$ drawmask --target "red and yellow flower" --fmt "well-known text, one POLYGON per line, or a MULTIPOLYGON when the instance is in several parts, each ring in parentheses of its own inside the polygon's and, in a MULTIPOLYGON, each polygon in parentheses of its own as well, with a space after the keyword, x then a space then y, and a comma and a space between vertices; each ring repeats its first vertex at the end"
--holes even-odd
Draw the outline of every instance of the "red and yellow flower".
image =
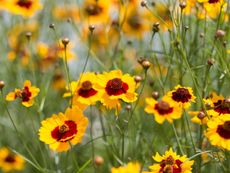
POLYGON ((225 114, 218 117, 214 118, 209 121, 208 120, 207 126, 208 126, 207 130, 206 135, 212 145, 217 146, 224 149, 230 150, 230 114, 225 114))
POLYGON ((146 101, 147 105, 145 108, 145 110, 147 113, 154 114, 155 119, 157 123, 161 124, 166 120, 170 123, 174 122, 173 121, 173 119, 178 119, 181 117, 182 113, 182 108, 179 106, 177 104, 167 97, 163 97, 161 101, 156 101, 155 99, 151 98, 146 98, 146 101))
POLYGON ((9 4, 7 10, 8 11, 13 14, 20 15, 22 15, 24 17, 31 17, 38 11, 42 9, 42 4, 38 1, 40 0, 9 0, 9 4))
POLYGON ((191 102, 195 102, 195 98, 197 98, 193 95, 193 91, 192 88, 188 87, 183 87, 179 85, 177 85, 174 90, 168 92, 167 95, 170 98, 175 102, 185 109, 188 109, 190 107, 191 103, 191 102))
POLYGON ((70 86, 70 90, 68 85, 67 87, 69 91, 63 95, 65 96, 63 97, 67 97, 71 96, 71 92, 73 96, 73 104, 76 105, 79 103, 87 105, 91 105, 94 104, 101 99, 102 92, 96 88, 97 82, 98 84, 97 77, 94 72, 88 72, 84 74, 81 74, 79 80, 75 82, 71 82, 70 86))
POLYGON ((34 86, 32 86, 31 82, 28 80, 27 79, 24 83, 24 87, 21 89, 15 89, 15 91, 13 92, 8 93, 7 97, 6 95, 6 100, 9 101, 13 101, 17 99, 18 98, 20 98, 22 103, 25 107, 29 107, 33 105, 34 103, 34 99, 38 94, 40 91, 40 89, 34 86))
POLYGON ((62 113, 57 114, 59 115, 53 114, 51 118, 47 118, 47 119, 41 122, 42 126, 39 130, 39 139, 43 142, 49 145, 50 149, 54 150, 58 152, 61 152, 69 150, 72 146, 78 144, 82 139, 86 130, 88 123, 88 119, 83 114, 81 110, 77 107, 72 107, 74 108, 68 108, 64 114, 62 113))
POLYGON ((151 172, 142 172, 145 173, 170 173, 192 173, 192 166, 194 163, 194 161, 190 160, 186 157, 186 155, 181 156, 176 154, 175 151, 174 153, 171 147, 168 151, 167 150, 163 156, 162 156, 157 153, 156 154, 153 158, 157 163, 149 167, 150 171, 151 172))
POLYGON ((22 158, 18 155, 13 154, 8 148, 3 147, 3 148, 0 149, 0 167, 3 171, 3 172, 20 171, 24 169, 24 164, 25 162, 23 158, 22 158))
POLYGON ((114 167, 111 169, 111 173, 140 173, 141 169, 141 165, 137 162, 129 162, 127 165, 116 168, 114 167))
POLYGON ((136 101, 137 97, 137 93, 135 91, 137 87, 137 85, 133 77, 132 77, 128 74, 123 75, 121 71, 119 70, 114 70, 110 72, 105 72, 102 74, 97 75, 98 81, 97 89, 102 91, 103 93, 101 99, 101 103, 102 101, 103 105, 110 109, 115 108, 119 109, 120 107, 120 100, 129 103, 136 101))

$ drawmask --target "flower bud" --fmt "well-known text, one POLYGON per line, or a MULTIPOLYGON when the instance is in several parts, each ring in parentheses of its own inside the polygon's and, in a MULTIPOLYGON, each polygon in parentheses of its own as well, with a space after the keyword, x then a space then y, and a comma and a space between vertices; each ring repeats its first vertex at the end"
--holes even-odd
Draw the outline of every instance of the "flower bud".
POLYGON ((104 162, 104 161, 103 157, 99 156, 97 156, 94 158, 94 162, 97 166, 101 166, 104 162))
POLYGON ((142 67, 147 70, 148 69, 150 69, 148 68, 152 65, 151 64, 148 60, 144 60, 142 63, 142 67))
POLYGON ((142 77, 140 76, 135 76, 134 79, 136 83, 138 83, 142 81, 142 77))
POLYGON ((4 88, 5 84, 5 82, 1 80, 0 81, 0 90, 2 90, 4 88))
POLYGON ((152 96, 156 101, 159 97, 159 93, 157 91, 153 91, 152 94, 152 96))

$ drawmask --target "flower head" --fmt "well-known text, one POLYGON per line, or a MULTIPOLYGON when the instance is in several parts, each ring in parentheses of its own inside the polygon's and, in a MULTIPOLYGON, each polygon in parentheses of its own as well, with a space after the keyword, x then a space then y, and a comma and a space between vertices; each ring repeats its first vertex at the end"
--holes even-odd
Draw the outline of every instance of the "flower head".
POLYGON ((64 98, 65 97, 71 96, 71 92, 72 92, 73 96, 73 103, 74 105, 78 103, 84 104, 87 105, 91 105, 96 103, 96 101, 99 101, 101 97, 102 92, 100 90, 96 89, 97 81, 98 83, 95 73, 91 72, 92 73, 87 72, 89 73, 81 74, 79 80, 75 82, 76 81, 72 82, 71 83, 70 89, 67 87, 70 91, 64 94, 64 98))
POLYGON ((32 17, 37 11, 42 9, 42 6, 40 2, 38 1, 40 0, 10 0, 9 3, 7 10, 11 13, 13 14, 22 15, 24 17, 32 17))
POLYGON ((195 102, 195 98, 197 98, 193 95, 193 91, 192 88, 188 87, 183 87, 179 85, 177 85, 174 90, 168 92, 167 95, 170 98, 175 102, 181 106, 186 109, 190 107, 191 103, 191 102, 195 102))
POLYGON ((0 168, 5 172, 16 171, 16 170, 18 171, 23 170, 24 166, 24 162, 26 162, 18 155, 16 155, 10 152, 10 150, 4 147, 0 149, 0 168))
POLYGON ((81 142, 88 124, 88 120, 83 114, 81 110, 77 107, 72 107, 74 108, 68 108, 64 114, 63 113, 59 113, 58 115, 53 114, 51 118, 47 118, 47 119, 41 122, 42 126, 39 130, 39 139, 45 143, 48 144, 51 149, 57 151, 57 152, 61 152, 69 150, 71 146, 81 142))
POLYGON ((171 123, 172 123, 173 119, 177 119, 181 117, 182 113, 182 111, 181 107, 180 107, 168 98, 167 97, 163 97, 161 101, 156 101, 155 99, 151 98, 146 98, 146 101, 147 105, 145 109, 146 112, 152 114, 154 114, 155 118, 156 121, 160 124, 161 124, 166 120, 171 123))
POLYGON ((158 162, 157 164, 153 164, 153 165, 149 167, 151 171, 149 172, 142 172, 145 173, 191 173, 193 162, 194 164, 194 161, 190 161, 186 156, 187 155, 182 156, 178 155, 174 152, 173 151, 171 147, 168 151, 167 150, 163 156, 162 156, 157 153, 156 154, 153 158, 156 162, 158 162))
POLYGON ((206 134, 207 138, 208 138, 212 145, 217 146, 224 149, 230 150, 230 114, 225 114, 218 117, 211 119, 207 124, 208 128, 206 134))
POLYGON ((128 103, 133 102, 137 99, 137 94, 135 91, 137 86, 135 81, 133 77, 132 77, 128 74, 123 75, 121 71, 119 70, 114 70, 110 72, 104 72, 103 74, 99 74, 98 77, 98 84, 96 88, 102 91, 103 93, 101 98, 101 102, 108 108, 112 109, 113 108, 119 108, 120 106, 120 100, 124 100, 123 101, 128 103))
POLYGON ((26 106, 24 107, 29 107, 33 105, 34 103, 34 98, 37 96, 40 91, 40 89, 34 86, 32 86, 31 82, 28 80, 27 79, 24 83, 24 87, 21 89, 15 89, 15 91, 13 92, 8 93, 7 97, 6 95, 6 100, 9 101, 13 101, 18 98, 21 99, 22 105, 26 106))
POLYGON ((111 170, 111 173, 140 173, 141 167, 139 163, 138 162, 134 163, 135 162, 131 162, 127 164, 127 165, 116 168, 113 167, 111 170))

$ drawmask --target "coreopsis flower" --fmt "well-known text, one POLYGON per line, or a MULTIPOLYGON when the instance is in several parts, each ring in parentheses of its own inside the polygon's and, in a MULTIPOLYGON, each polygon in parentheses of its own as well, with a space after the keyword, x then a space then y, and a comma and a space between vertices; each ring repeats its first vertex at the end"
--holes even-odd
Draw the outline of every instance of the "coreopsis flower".
POLYGON ((59 6, 55 7, 53 11, 53 13, 54 17, 60 20, 65 20, 70 19, 76 22, 78 22, 80 19, 79 7, 73 4, 69 4, 71 5, 59 6))
MULTIPOLYGON (((50 45, 48 45, 44 43, 38 43, 37 48, 37 53, 39 57, 38 63, 39 69, 40 67, 43 71, 44 70, 53 65, 61 60, 60 58, 64 58, 65 53, 65 49, 63 45, 64 44, 58 43, 50 45)), ((67 61, 71 60, 71 59, 75 58, 75 55, 71 49, 74 46, 71 44, 69 44, 66 51, 66 55, 67 61)))
POLYGON ((192 173, 192 166, 194 163, 194 161, 187 158, 186 155, 181 156, 176 154, 175 151, 174 153, 171 147, 168 151, 167 150, 163 156, 159 155, 159 153, 156 153, 156 154, 153 158, 157 163, 149 167, 150 171, 151 172, 142 172, 145 173, 192 173))
POLYGON ((111 173, 140 173, 141 169, 141 167, 139 163, 137 162, 129 162, 127 165, 116 168, 114 166, 111 170, 111 173))
POLYGON ((224 6, 225 2, 225 0, 196 0, 200 3, 203 3, 203 6, 207 15, 212 18, 214 18, 218 17, 218 16, 221 12, 224 6))
POLYGON ((34 99, 38 94, 40 91, 40 89, 34 86, 32 86, 31 82, 28 80, 27 79, 24 83, 24 85, 22 89, 15 89, 15 91, 13 92, 8 93, 7 97, 6 95, 6 100, 9 101, 13 101, 17 99, 20 99, 22 103, 25 107, 31 107, 34 103, 34 99))
POLYGON ((71 82, 70 87, 70 89, 68 85, 67 87, 69 91, 63 95, 65 96, 64 97, 70 97, 72 92, 73 98, 73 104, 75 105, 79 103, 87 105, 91 105, 96 103, 96 102, 100 100, 102 93, 100 90, 96 89, 96 86, 98 82, 97 80, 97 76, 92 72, 87 72, 89 73, 81 74, 78 81, 71 82))
POLYGON ((109 10, 111 3, 110 1, 100 0, 85 0, 82 8, 84 17, 86 17, 90 24, 103 23, 107 22, 109 18, 109 10))
POLYGON ((186 6, 183 10, 183 13, 187 15, 190 15, 193 11, 194 9, 195 11, 196 5, 197 0, 183 0, 180 2, 186 2, 186 6))
POLYGON ((127 7, 123 7, 121 10, 121 18, 124 18, 124 22, 122 27, 122 31, 128 36, 133 36, 139 38, 141 38, 145 32, 146 33, 147 31, 151 31, 152 23, 152 14, 148 11, 142 8, 141 8, 134 3, 130 3, 127 7))
POLYGON ((7 10, 8 11, 13 14, 20 15, 24 17, 31 17, 38 11, 42 9, 42 4, 38 1, 40 0, 9 0, 9 4, 7 10))
POLYGON ((230 150, 230 114, 225 114, 218 117, 214 118, 209 121, 208 120, 207 126, 208 126, 207 130, 206 135, 212 145, 217 146, 224 149, 230 150))
POLYGON ((25 162, 23 158, 22 158, 18 155, 14 154, 7 148, 4 147, 0 149, 0 167, 3 171, 3 172, 20 171, 24 169, 24 164, 25 162))
POLYGON ((38 24, 33 22, 34 23, 20 24, 15 26, 9 31, 8 36, 8 42, 10 50, 8 53, 8 59, 11 61, 17 61, 21 63, 21 64, 25 66, 29 64, 30 59, 30 55, 28 47, 28 40, 26 37, 26 33, 30 32, 31 34, 30 40, 34 42, 37 38, 38 24))
POLYGON ((174 89, 174 90, 168 92, 167 95, 170 98, 179 105, 185 109, 188 109, 190 107, 191 103, 191 102, 195 102, 195 98, 197 98, 193 95, 193 91, 192 88, 188 87, 183 87, 179 85, 177 85, 174 89))
POLYGON ((49 145, 50 149, 54 150, 58 152, 61 152, 69 150, 72 146, 77 144, 80 143, 83 137, 87 127, 88 123, 88 118, 83 115, 82 110, 81 110, 77 107, 73 107, 71 108, 67 108, 67 110, 63 113, 59 113, 58 115, 54 114, 49 118, 41 122, 42 126, 39 130, 39 139, 43 142, 49 145))
POLYGON ((147 105, 145 108, 145 110, 147 113, 154 114, 155 119, 157 123, 161 124, 166 120, 170 123, 174 122, 173 121, 173 119, 178 119, 181 117, 182 113, 182 108, 179 106, 177 104, 167 97, 163 97, 161 101, 156 101, 155 99, 151 98, 146 98, 146 101, 147 105))
POLYGON ((210 97, 206 99, 204 99, 204 102, 207 107, 207 114, 211 117, 216 117, 223 114, 230 114, 230 102, 227 98, 226 100, 222 95, 217 95, 217 94, 213 92, 214 93, 211 93, 210 97))
POLYGON ((105 72, 102 74, 97 75, 98 80, 96 88, 102 91, 103 93, 101 99, 101 103, 102 101, 103 105, 110 109, 115 108, 119 109, 120 107, 120 100, 129 103, 136 101, 137 97, 137 93, 135 92, 137 85, 133 77, 132 77, 128 74, 123 75, 121 71, 119 70, 114 70, 109 72, 105 72))
POLYGON ((154 10, 153 23, 159 23, 159 27, 161 31, 166 32, 164 31, 168 31, 168 29, 172 29, 173 28, 173 24, 172 20, 170 16, 171 16, 170 11, 168 6, 167 8, 164 4, 160 3, 158 3, 154 5, 152 9, 154 10))

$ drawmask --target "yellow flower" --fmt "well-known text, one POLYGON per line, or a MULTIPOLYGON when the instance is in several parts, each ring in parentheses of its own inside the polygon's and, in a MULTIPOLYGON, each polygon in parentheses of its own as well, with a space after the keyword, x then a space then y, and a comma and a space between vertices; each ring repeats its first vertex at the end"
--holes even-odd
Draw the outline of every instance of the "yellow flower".
POLYGON ((197 0, 188 0, 184 1, 186 0, 181 0, 181 2, 186 2, 186 6, 183 10, 183 13, 187 15, 191 14, 193 10, 195 10, 197 0))
POLYGON ((106 0, 85 0, 82 8, 84 17, 86 17, 90 24, 103 23, 107 22, 109 18, 109 10, 111 3, 109 0, 105 1, 106 0))
POLYGON ((150 171, 151 172, 142 172, 145 173, 192 173, 192 166, 194 163, 195 162, 191 160, 191 161, 185 156, 187 155, 182 156, 178 155, 174 152, 173 151, 171 147, 168 151, 167 150, 163 156, 162 156, 157 153, 156 154, 153 158, 156 162, 158 162, 157 164, 153 164, 153 165, 149 167, 150 171))
POLYGON ((0 149, 0 167, 3 171, 4 172, 19 171, 24 169, 24 165, 25 161, 18 155, 16 155, 10 152, 9 149, 8 149, 4 147, 0 149))
MULTIPOLYGON (((64 48, 63 44, 59 43, 50 45, 48 45, 44 43, 38 43, 37 48, 37 53, 40 58, 38 61, 38 67, 43 70, 46 69, 51 66, 58 62, 61 59, 59 58, 64 58, 65 52, 64 53, 64 48)), ((67 61, 68 61, 74 58, 75 57, 74 52, 71 51, 71 48, 74 46, 71 44, 69 44, 66 51, 67 61)))
POLYGON ((34 103, 34 99, 38 94, 40 91, 40 89, 34 86, 32 86, 30 81, 28 80, 27 79, 24 83, 24 87, 21 89, 15 89, 15 91, 13 92, 8 93, 7 97, 6 95, 6 100, 9 101, 13 101, 18 98, 20 98, 22 102, 22 105, 26 106, 24 107, 29 107, 33 105, 34 103))
POLYGON ((151 98, 146 98, 146 101, 147 105, 145 108, 145 110, 147 113, 154 114, 155 118, 155 119, 157 122, 157 123, 161 124, 166 120, 170 123, 174 122, 173 121, 173 119, 178 119, 181 117, 182 113, 182 109, 178 105, 171 101, 172 100, 166 97, 163 97, 161 101, 156 101, 155 99, 151 98))
POLYGON ((69 19, 69 18, 75 21, 75 22, 80 20, 80 18, 79 14, 80 14, 78 9, 80 8, 73 4, 70 5, 60 6, 55 7, 53 11, 54 18, 55 16, 57 19, 64 20, 69 19))
POLYGON ((173 23, 170 16, 171 16, 170 11, 168 6, 167 8, 164 4, 160 3, 158 3, 154 5, 152 10, 154 11, 153 21, 151 22, 156 23, 157 21, 160 25, 159 26, 161 31, 166 32, 164 31, 168 31, 168 29, 172 29, 173 27, 173 23))
POLYGON ((225 1, 223 0, 197 0, 198 2, 203 3, 203 5, 207 15, 212 18, 216 18, 220 13, 225 4, 225 1))
POLYGON ((131 4, 131 3, 126 7, 125 5, 121 10, 121 20, 125 19, 124 20, 124 23, 122 27, 123 32, 127 35, 129 36, 133 36, 139 38, 141 38, 145 32, 146 33, 147 31, 151 31, 152 21, 152 16, 150 12, 144 9, 144 11, 138 8, 138 7, 135 3, 131 4))
POLYGON ((29 32, 32 34, 30 40, 33 41, 37 38, 38 24, 36 23, 29 23, 22 25, 22 24, 14 26, 9 32, 8 37, 8 41, 10 49, 10 50, 8 53, 8 59, 12 61, 17 60, 23 64, 21 65, 28 65, 30 56, 28 48, 28 41, 26 37, 26 33, 29 32))
POLYGON ((135 91, 137 86, 135 81, 133 80, 135 79, 128 74, 124 74, 124 76, 120 70, 114 70, 110 72, 105 72, 102 74, 97 75, 98 79, 98 84, 96 88, 102 91, 103 93, 101 99, 101 103, 102 101, 103 105, 110 109, 115 108, 119 109, 120 107, 120 100, 121 100, 128 103, 136 101, 137 97, 137 93, 135 91))
POLYGON ((116 168, 113 167, 111 170, 111 173, 140 173, 141 167, 139 163, 137 162, 129 162, 127 165, 116 168))
POLYGON ((24 17, 32 17, 37 11, 42 9, 42 6, 40 2, 38 1, 40 0, 9 0, 9 4, 7 9, 10 13, 18 15, 22 15, 24 17))
POLYGON ((70 149, 72 145, 76 145, 77 143, 81 142, 82 139, 86 130, 88 124, 88 120, 83 114, 81 110, 77 107, 72 107, 74 108, 68 108, 64 114, 62 113, 57 114, 59 115, 53 114, 51 118, 47 118, 47 119, 41 122, 42 126, 39 130, 39 139, 43 142, 47 144, 49 144, 50 149, 60 152, 66 151, 70 149))
POLYGON ((214 91, 213 93, 211 93, 209 98, 205 99, 204 100, 205 106, 206 104, 208 111, 207 109, 207 114, 211 117, 216 117, 223 114, 230 114, 230 103, 221 95, 218 96, 214 91))
POLYGON ((208 126, 207 130, 206 135, 212 145, 217 146, 224 149, 230 150, 230 114, 225 114, 218 117, 214 118, 209 121, 208 120, 207 126, 208 126))
POLYGON ((193 95, 193 91, 192 88, 188 87, 183 87, 179 85, 177 85, 174 90, 168 92, 167 95, 170 98, 178 104, 185 109, 188 109, 190 107, 191 103, 191 102, 195 102, 195 98, 197 98, 193 95))
POLYGON ((72 90, 64 94, 64 97, 68 97, 71 96, 71 91, 73 95, 73 104, 75 105, 79 103, 87 105, 91 105, 94 104, 101 99, 102 92, 100 90, 96 89, 97 82, 97 76, 92 72, 87 72, 89 73, 81 74, 79 80, 75 82, 71 82, 70 86, 71 88, 69 89, 69 86, 67 86, 67 90, 72 90))

